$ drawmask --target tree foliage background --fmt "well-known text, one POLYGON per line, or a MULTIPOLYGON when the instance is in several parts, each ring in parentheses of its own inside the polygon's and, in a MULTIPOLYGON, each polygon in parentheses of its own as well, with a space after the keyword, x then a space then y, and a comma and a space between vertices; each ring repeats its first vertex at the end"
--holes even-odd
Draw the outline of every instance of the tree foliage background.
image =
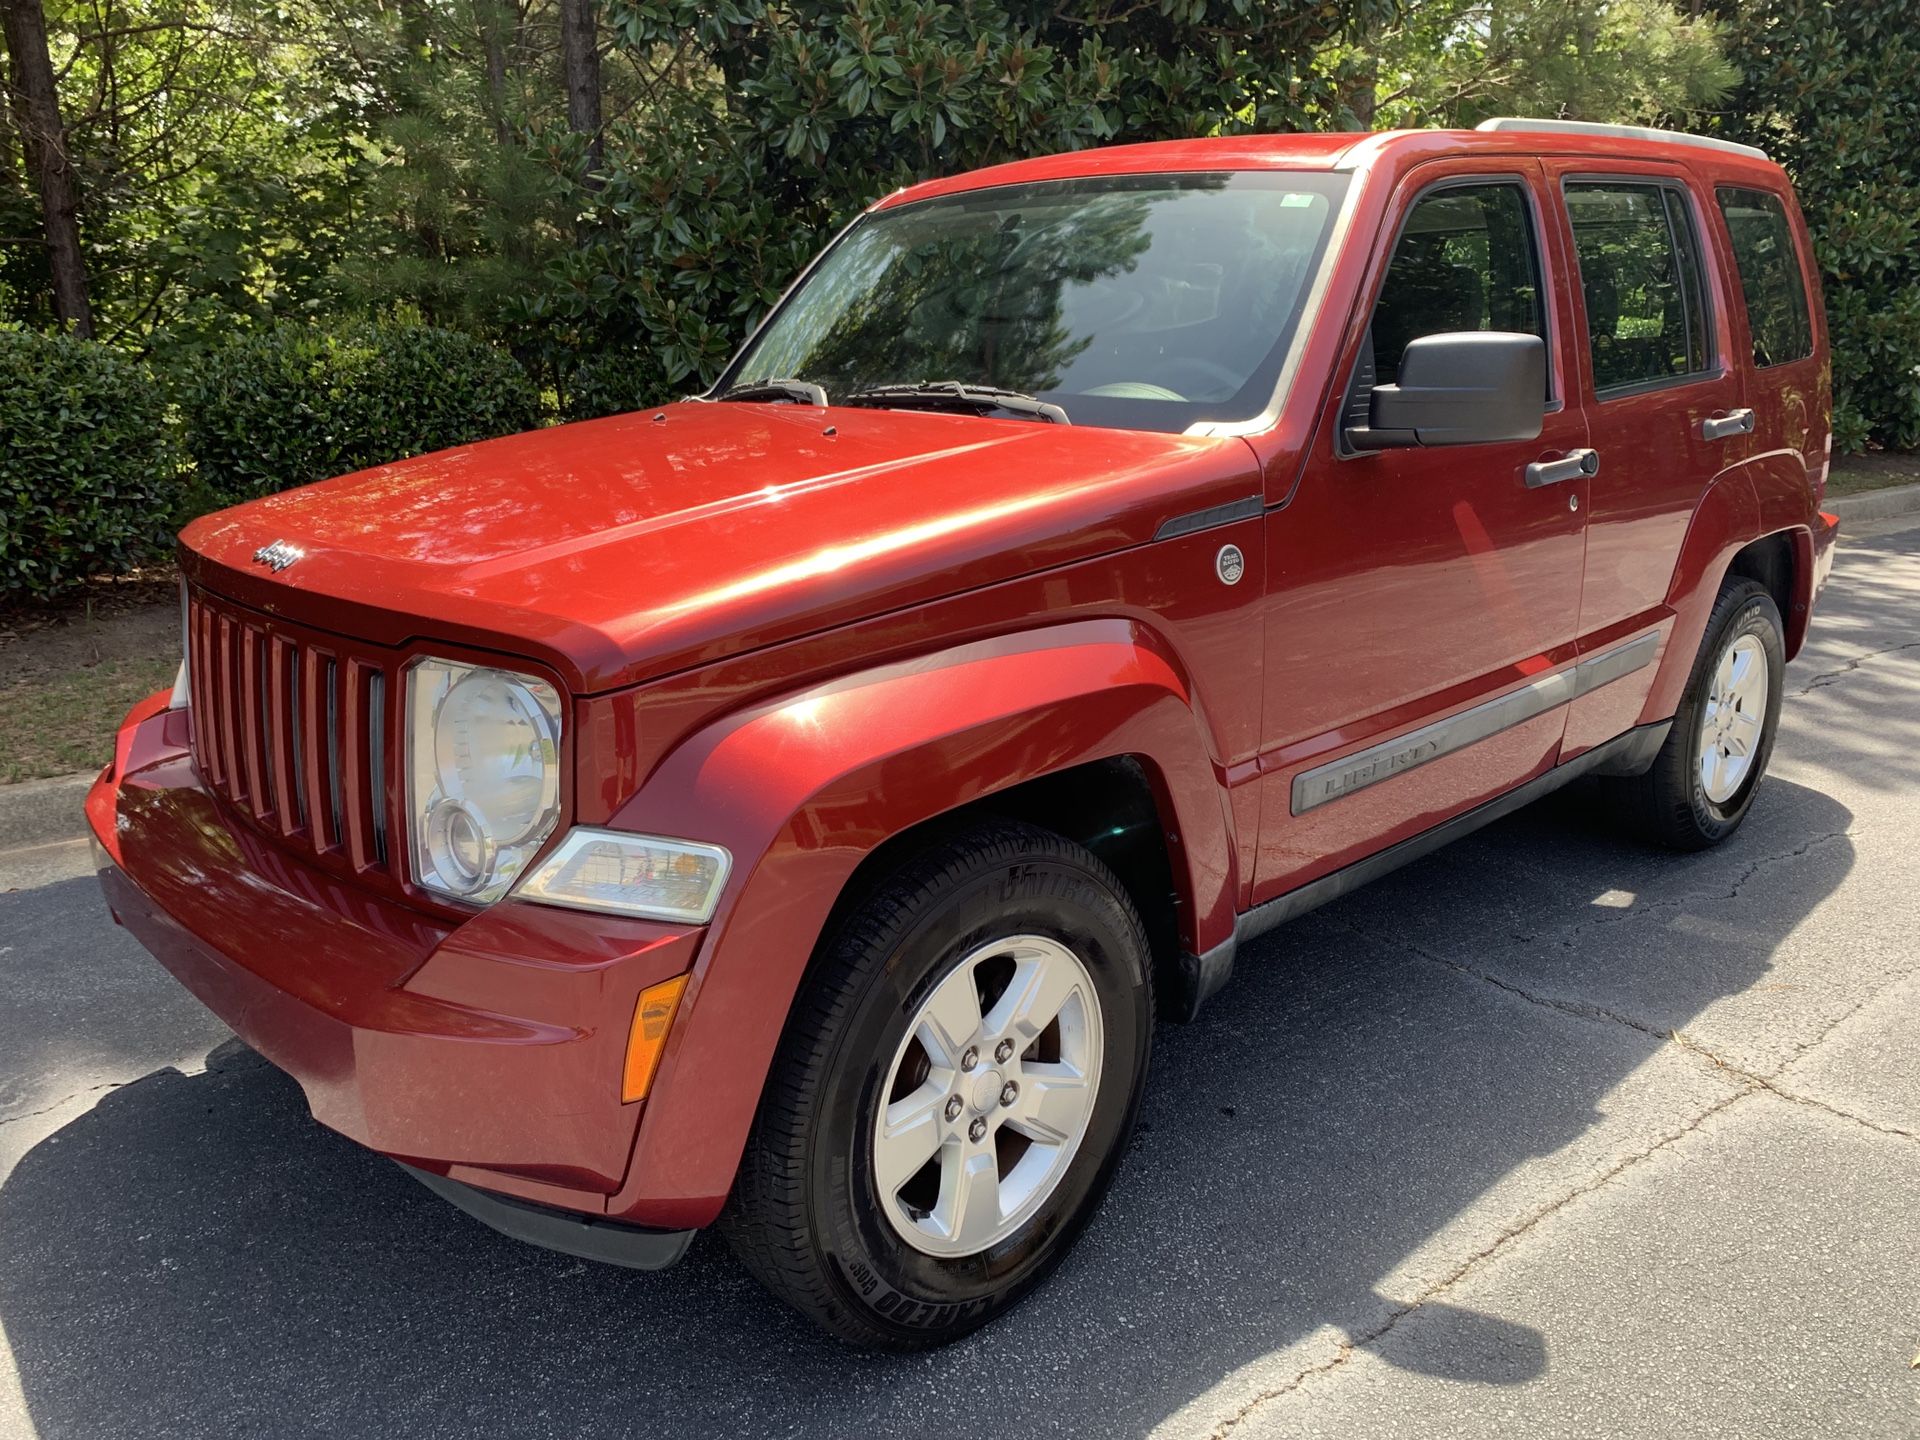
POLYGON ((1920 244, 1913 135, 1920 133, 1920 0, 1390 0, 162 0, 3 0, 11 104, 0 118, 0 327, 45 333, 71 327, 143 364, 191 409, 204 353, 274 333, 281 353, 305 353, 287 325, 368 337, 425 325, 504 349, 529 376, 546 414, 565 418, 631 407, 704 384, 824 238, 876 197, 908 181, 1026 155, 1106 143, 1234 132, 1467 124, 1496 112, 1686 124, 1759 140, 1792 168, 1815 229, 1833 318, 1843 446, 1920 444, 1920 244), (71 172, 88 316, 58 303, 46 167, 50 154, 71 172), (38 97, 27 50, 40 45, 56 92, 38 97))
POLYGON ((1792 172, 1822 266, 1834 356, 1836 449, 1855 451, 1870 441, 1901 450, 1920 447, 1920 4, 1912 0, 1874 0, 1858 4, 1787 0, 1723 0, 1725 51, 1740 78, 1717 121, 1727 135, 1759 144, 1792 172))

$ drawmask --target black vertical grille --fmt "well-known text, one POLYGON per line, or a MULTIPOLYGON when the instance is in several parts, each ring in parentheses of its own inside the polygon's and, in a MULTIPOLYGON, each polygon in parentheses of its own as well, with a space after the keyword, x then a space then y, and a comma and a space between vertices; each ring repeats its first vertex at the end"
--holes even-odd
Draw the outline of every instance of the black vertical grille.
POLYGON ((388 791, 397 768, 389 762, 392 655, 245 609, 196 588, 189 594, 188 617, 193 752, 206 785, 233 808, 290 847, 352 873, 401 879, 388 830, 399 798, 388 791))

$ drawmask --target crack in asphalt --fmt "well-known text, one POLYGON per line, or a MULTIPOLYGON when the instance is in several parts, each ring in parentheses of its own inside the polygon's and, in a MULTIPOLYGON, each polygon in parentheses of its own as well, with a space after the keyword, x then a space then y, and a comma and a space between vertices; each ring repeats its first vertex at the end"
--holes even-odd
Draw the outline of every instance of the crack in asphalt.
MULTIPOLYGON (((170 1064, 128 1079, 103 1082, 75 1090, 35 1110, 17 1115, 0 1117, 0 1127, 16 1124, 50 1114, 86 1096, 97 1095, 135 1084, 167 1069, 178 1069, 177 1065, 170 1064)), ((271 1062, 250 1053, 236 1056, 221 1064, 205 1064, 199 1073, 216 1076, 269 1067, 271 1062)))
POLYGON ((1769 1081, 1763 1081, 1764 1088, 1782 1100, 1815 1109, 1883 1136, 1920 1144, 1920 1133, 1861 1116, 1817 1097, 1789 1090, 1769 1081))
MULTIPOLYGON (((1724 902, 1738 898, 1748 883, 1766 867, 1803 857, 1820 846, 1862 833, 1856 828, 1818 834, 1789 851, 1759 857, 1749 862, 1727 891, 1693 890, 1640 903, 1629 909, 1586 916, 1563 930, 1513 934, 1512 938, 1522 943, 1557 943, 1564 949, 1574 949, 1584 932, 1680 910, 1700 901, 1724 902)), ((1420 957, 1508 991, 1532 1003, 1586 1018, 1616 1021, 1656 1038, 1667 1039, 1670 1033, 1593 1003, 1537 995, 1469 964, 1429 950, 1401 936, 1379 933, 1337 914, 1327 913, 1326 918, 1365 940, 1399 946, 1420 957)), ((1832 1024, 1792 1058, 1820 1042, 1832 1028, 1832 1024)))
POLYGON ((1417 957, 1482 982, 1539 1007, 1582 1019, 1622 1025, 1643 1035, 1675 1045, 1750 1088, 1765 1091, 1791 1103, 1807 1106, 1886 1136, 1920 1143, 1920 1134, 1862 1116, 1826 1100, 1782 1085, 1778 1078, 1819 1045, 1847 1019, 1913 972, 1903 972, 1826 1025, 1814 1039, 1796 1044, 1793 1053, 1772 1070, 1764 1073, 1751 1070, 1723 1057, 1682 1030, 1666 1030, 1604 1006, 1536 994, 1501 977, 1431 953, 1410 942, 1401 942, 1405 949, 1417 957))
POLYGON ((1707 1106, 1685 1124, 1665 1134, 1650 1145, 1621 1158, 1618 1162, 1548 1204, 1538 1207, 1517 1224, 1505 1228, 1488 1243, 1410 1301, 1393 1309, 1380 1323, 1356 1335, 1350 1335, 1329 1358, 1299 1371, 1285 1382, 1257 1393, 1212 1429, 1209 1440, 1224 1440, 1263 1406, 1294 1392, 1311 1380, 1339 1369, 1361 1350, 1384 1338, 1403 1322, 1440 1297, 1541 1224, 1576 1201, 1599 1190, 1648 1159, 1683 1140, 1716 1115, 1762 1091, 1757 1086, 1736 1090, 1707 1106))
POLYGON ((1628 1015, 1594 1003, 1537 994, 1511 981, 1434 951, 1403 937, 1379 936, 1344 918, 1330 917, 1360 938, 1377 943, 1396 945, 1416 958, 1486 984, 1536 1006, 1582 1019, 1616 1023, 1665 1042, 1672 1034, 1628 1015))
POLYGON ((1920 972, 1920 960, 1915 965, 1894 973, 1881 987, 1862 996, 1843 1012, 1831 1020, 1809 1039, 1794 1042, 1794 1051, 1783 1064, 1770 1073, 1776 1076, 1784 1074, 1803 1058, 1824 1043, 1829 1036, 1865 1008, 1883 996, 1885 992, 1920 972))
MULTIPOLYGON (((1649 916, 1680 909, 1700 901, 1724 902, 1738 898, 1749 882, 1766 867, 1803 857, 1820 846, 1863 834, 1861 827, 1850 827, 1843 830, 1819 833, 1789 851, 1757 857, 1750 861, 1726 891, 1695 889, 1638 903, 1620 910, 1604 910, 1581 918, 1564 928, 1527 931, 1508 929, 1509 938, 1521 943, 1556 942, 1569 949, 1584 932, 1601 927, 1641 920, 1649 916)), ((1411 945, 1399 937, 1378 934, 1339 917, 1329 917, 1364 938, 1411 945)))
POLYGON ((1683 1032, 1676 1031, 1671 1038, 1683 1049, 1704 1059, 1717 1069, 1747 1084, 1790 1103, 1809 1107, 1885 1136, 1920 1143, 1920 1134, 1862 1116, 1818 1097, 1782 1085, 1777 1078, 1798 1059, 1797 1055, 1773 1070, 1763 1074, 1748 1069, 1728 1060, 1683 1032))
POLYGON ((1571 948, 1583 931, 1642 919, 1648 916, 1678 910, 1700 901, 1726 902, 1738 898, 1746 886, 1763 870, 1773 865, 1804 857, 1818 847, 1862 833, 1851 828, 1817 834, 1791 850, 1758 857, 1748 863, 1727 891, 1694 890, 1653 899, 1644 904, 1587 917, 1575 923, 1571 928, 1549 938, 1558 938, 1563 947, 1571 948))
MULTIPOLYGON (((1342 1368, 1358 1352, 1373 1345, 1534 1230, 1539 1224, 1697 1131, 1705 1122, 1743 1101, 1763 1094, 1817 1110, 1886 1137, 1920 1144, 1920 1134, 1865 1118, 1820 1099, 1779 1085, 1773 1077, 1793 1063, 1792 1058, 1770 1075, 1761 1075, 1730 1062, 1681 1032, 1665 1030, 1604 1007, 1538 996, 1503 979, 1425 950, 1412 942, 1401 940, 1397 943, 1415 957, 1485 983, 1536 1006, 1584 1020, 1618 1024, 1696 1055, 1736 1082, 1739 1087, 1698 1112, 1692 1119, 1530 1213, 1520 1223, 1503 1228, 1493 1239, 1407 1303, 1396 1307, 1376 1325, 1346 1338, 1331 1357, 1300 1370, 1284 1382, 1258 1392, 1212 1429, 1211 1440, 1225 1440, 1260 1408, 1297 1391, 1311 1380, 1342 1368)), ((1340 922, 1363 939, 1380 940, 1349 921, 1340 922)))
MULTIPOLYGON (((1813 1108, 1888 1137, 1920 1142, 1920 1134, 1862 1116, 1829 1101, 1780 1084, 1780 1077, 1814 1050, 1855 1014, 1915 973, 1920 967, 1899 972, 1830 1021, 1811 1039, 1795 1042, 1791 1054, 1766 1073, 1751 1070, 1723 1057, 1682 1030, 1667 1030, 1614 1009, 1589 1002, 1537 994, 1504 978, 1429 951, 1411 941, 1400 940, 1396 943, 1415 957, 1479 981, 1541 1008, 1590 1021, 1618 1024, 1653 1039, 1674 1044, 1749 1087, 1770 1092, 1782 1100, 1813 1108)), ((1348 928, 1367 939, 1378 939, 1348 923, 1348 928)))
POLYGON ((112 1090, 131 1084, 134 1080, 121 1080, 94 1085, 77 1090, 39 1109, 18 1115, 0 1118, 0 1128, 47 1115, 85 1096, 112 1090))
MULTIPOLYGON (((1792 1054, 1771 1070, 1761 1074, 1723 1057, 1682 1030, 1669 1030, 1598 1004, 1537 994, 1504 978, 1429 951, 1409 940, 1396 942, 1415 957, 1479 981, 1543 1009, 1585 1020, 1622 1025, 1640 1034, 1676 1046, 1751 1089, 1765 1091, 1791 1103, 1808 1106, 1886 1136, 1920 1142, 1920 1134, 1864 1117, 1824 1099, 1781 1085, 1778 1078, 1816 1048, 1846 1020, 1894 986, 1904 982, 1912 972, 1901 972, 1827 1025, 1812 1040, 1796 1043, 1792 1054)), ((1365 932, 1349 924, 1348 928, 1368 939, 1365 932)))
MULTIPOLYGON (((1679 1030, 1669 1030, 1592 1002, 1540 995, 1499 976, 1438 953, 1404 937, 1379 935, 1340 915, 1326 917, 1363 940, 1395 946, 1418 959, 1485 984, 1542 1009, 1590 1022, 1617 1024, 1695 1056, 1735 1083, 1738 1087, 1650 1145, 1632 1153, 1508 1227, 1438 1281, 1364 1331, 1349 1335, 1329 1358, 1301 1369, 1284 1382, 1259 1391, 1213 1428, 1210 1440, 1225 1440, 1263 1406, 1293 1393, 1314 1379, 1337 1370, 1531 1232, 1540 1223, 1698 1130, 1706 1121, 1757 1094, 1813 1109, 1888 1138, 1920 1144, 1920 1134, 1864 1117, 1819 1098, 1781 1085, 1776 1078, 1825 1041, 1840 1025, 1876 997, 1864 997, 1809 1041, 1797 1043, 1792 1054, 1771 1072, 1763 1075, 1731 1062, 1679 1030)), ((1725 895, 1700 891, 1664 899, 1632 912, 1639 915, 1679 907, 1700 899, 1731 900, 1764 867, 1804 856, 1818 846, 1856 833, 1847 829, 1815 836, 1788 852, 1760 857, 1748 864, 1725 895)), ((1602 916, 1579 922, 1561 941, 1568 946, 1582 930, 1628 918, 1602 916)))
POLYGON ((1867 662, 1920 647, 1920 640, 1887 647, 1857 656, 1838 668, 1817 674, 1802 687, 1790 693, 1797 696, 1803 696, 1817 689, 1832 685, 1848 674, 1858 669, 1867 662))

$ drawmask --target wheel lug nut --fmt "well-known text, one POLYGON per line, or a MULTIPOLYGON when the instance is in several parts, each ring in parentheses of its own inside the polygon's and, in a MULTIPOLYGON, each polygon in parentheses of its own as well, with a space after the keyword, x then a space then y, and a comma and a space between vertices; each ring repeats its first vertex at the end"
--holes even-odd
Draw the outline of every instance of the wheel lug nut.
POLYGON ((971 1046, 966 1049, 961 1057, 960 1064, 961 1071, 970 1072, 975 1069, 978 1063, 979 1056, 977 1048, 971 1046))
POLYGON ((1014 1050, 1013 1042, 1009 1039, 1002 1039, 996 1047, 994 1053, 996 1062, 1004 1064, 1011 1058, 1014 1050))
POLYGON ((945 1107, 945 1118, 950 1122, 957 1120, 963 1107, 960 1097, 956 1095, 948 1098, 945 1107))
POLYGON ((1019 1092, 1017 1083, 1009 1081, 1004 1084, 1000 1092, 1000 1102, 1002 1106, 1011 1106, 1017 1098, 1019 1092))
POLYGON ((984 1139, 987 1129, 987 1122, 982 1118, 976 1117, 971 1123, 968 1131, 969 1139, 976 1143, 984 1139))

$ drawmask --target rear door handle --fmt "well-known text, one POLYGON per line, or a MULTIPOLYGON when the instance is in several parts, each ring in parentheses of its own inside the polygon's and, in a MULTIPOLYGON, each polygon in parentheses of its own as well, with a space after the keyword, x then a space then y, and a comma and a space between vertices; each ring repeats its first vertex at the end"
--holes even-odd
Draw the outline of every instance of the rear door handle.
POLYGON ((1596 450, 1588 448, 1571 450, 1564 458, 1551 461, 1539 461, 1529 464, 1525 470, 1525 485, 1529 488, 1536 488, 1595 475, 1599 472, 1600 458, 1596 450))
POLYGON ((1708 441, 1720 440, 1734 436, 1753 433, 1755 426, 1755 414, 1751 408, 1739 408, 1720 416, 1703 419, 1700 426, 1702 438, 1708 441))

